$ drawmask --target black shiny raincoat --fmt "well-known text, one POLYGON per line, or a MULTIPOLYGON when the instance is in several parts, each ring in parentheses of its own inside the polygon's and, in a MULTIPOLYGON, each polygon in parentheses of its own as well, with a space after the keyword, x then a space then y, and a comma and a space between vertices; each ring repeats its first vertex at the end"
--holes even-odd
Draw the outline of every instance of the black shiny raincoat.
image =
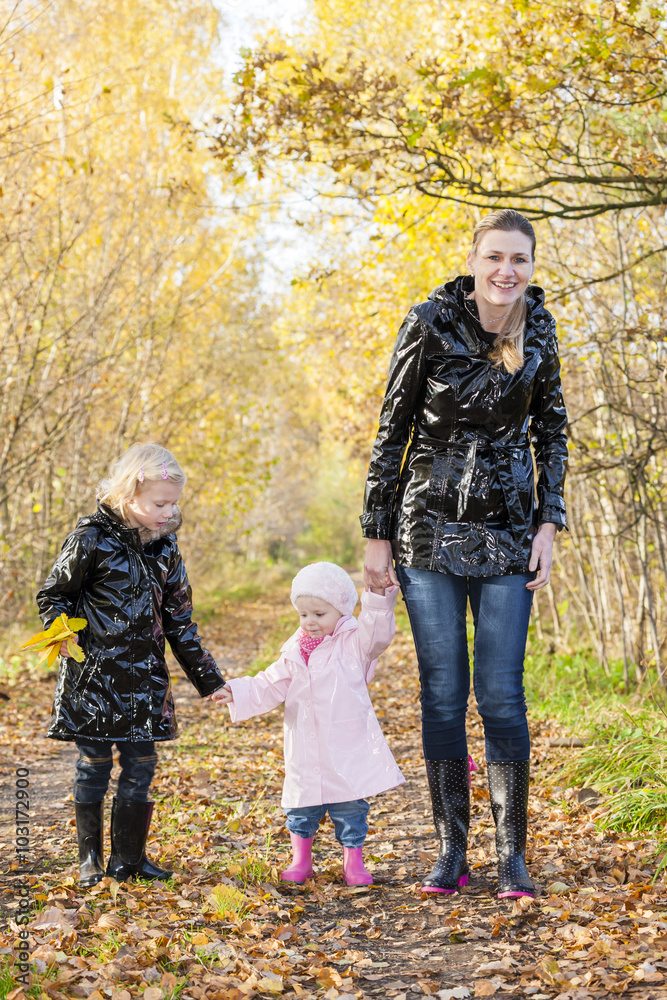
POLYGON ((159 741, 174 739, 177 729, 168 668, 165 661, 165 639, 199 694, 205 697, 225 683, 210 653, 203 647, 192 617, 191 589, 173 530, 180 524, 180 515, 165 526, 166 533, 142 544, 139 530, 129 527, 108 508, 100 505, 96 514, 80 519, 74 531, 66 538, 59 557, 36 599, 45 628, 63 611, 68 617, 84 617, 89 624, 78 636, 85 658, 80 664, 72 658, 61 658, 51 721, 47 736, 59 739, 159 741))
POLYGON ((527 289, 528 310, 523 368, 511 375, 490 361, 491 340, 463 300, 474 289, 473 277, 460 277, 434 290, 427 301, 412 308, 401 326, 391 362, 388 383, 368 472, 362 528, 366 538, 396 539, 397 560, 400 565, 459 575, 484 576, 527 572, 535 526, 545 521, 566 527, 563 487, 567 460, 566 415, 561 389, 555 320, 544 307, 544 292, 533 285, 527 289), (538 473, 535 491, 532 444, 538 473))

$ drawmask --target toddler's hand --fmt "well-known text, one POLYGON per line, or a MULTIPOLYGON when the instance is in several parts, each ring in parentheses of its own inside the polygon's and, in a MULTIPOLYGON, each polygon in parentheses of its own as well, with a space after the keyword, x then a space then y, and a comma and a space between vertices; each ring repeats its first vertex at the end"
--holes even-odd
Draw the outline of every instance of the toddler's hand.
POLYGON ((368 589, 370 592, 384 596, 385 594, 385 587, 377 587, 369 584, 368 589))
POLYGON ((232 703, 234 699, 232 691, 227 683, 223 687, 212 693, 209 698, 219 704, 224 705, 232 703))

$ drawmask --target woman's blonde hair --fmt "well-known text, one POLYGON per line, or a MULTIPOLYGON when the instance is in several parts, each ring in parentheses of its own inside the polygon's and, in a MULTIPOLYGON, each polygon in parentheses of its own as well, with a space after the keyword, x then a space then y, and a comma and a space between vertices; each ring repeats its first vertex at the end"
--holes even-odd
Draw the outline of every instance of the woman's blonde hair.
MULTIPOLYGON (((524 362, 523 350, 527 312, 527 302, 525 292, 514 304, 510 311, 507 324, 502 333, 498 333, 496 343, 489 357, 499 367, 503 367, 508 373, 513 373, 521 368, 524 362)), ((482 237, 489 231, 520 232, 528 237, 531 243, 531 255, 534 261, 536 245, 535 231, 531 223, 519 213, 511 209, 504 209, 491 213, 480 220, 474 230, 471 253, 475 255, 482 237)))
POLYGON ((95 496, 99 502, 116 511, 125 521, 127 504, 135 494, 145 491, 157 482, 168 481, 181 487, 185 485, 186 479, 184 472, 173 454, 163 447, 155 444, 134 444, 111 466, 109 477, 100 482, 95 496))

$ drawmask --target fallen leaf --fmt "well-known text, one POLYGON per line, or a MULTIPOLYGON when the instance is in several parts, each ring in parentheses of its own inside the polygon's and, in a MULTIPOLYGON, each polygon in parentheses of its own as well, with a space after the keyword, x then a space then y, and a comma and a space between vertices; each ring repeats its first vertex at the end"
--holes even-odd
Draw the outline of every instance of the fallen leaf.
POLYGON ((488 980, 481 980, 475 983, 475 990, 474 997, 484 997, 493 996, 496 991, 495 986, 488 980))
POLYGON ((143 1000, 162 1000, 164 995, 164 991, 159 987, 148 987, 143 994, 143 1000))
POLYGON ((97 922, 97 927, 103 929, 120 930, 124 928, 126 923, 121 917, 114 913, 103 913, 97 922))
POLYGON ((548 885, 547 889, 550 895, 562 895, 571 891, 571 888, 565 883, 561 881, 556 881, 548 885))
POLYGON ((284 987, 282 978, 262 978, 256 983, 256 988, 259 992, 263 991, 275 994, 283 993, 284 987))
POLYGON ((66 930, 72 930, 75 924, 76 914, 76 910, 72 909, 66 910, 62 910, 54 906, 47 909, 34 920, 30 926, 35 930, 44 930, 58 928, 66 930))

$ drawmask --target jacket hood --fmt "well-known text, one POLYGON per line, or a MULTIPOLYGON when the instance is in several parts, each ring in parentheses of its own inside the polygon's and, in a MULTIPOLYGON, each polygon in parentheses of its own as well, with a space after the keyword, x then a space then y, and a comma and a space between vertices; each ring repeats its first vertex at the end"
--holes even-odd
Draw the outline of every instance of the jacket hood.
MULTIPOLYGON (((465 310, 464 299, 474 291, 475 284, 473 275, 462 275, 436 288, 428 295, 428 299, 441 303, 443 308, 457 314, 465 310)), ((533 320, 551 317, 545 308, 545 293, 541 287, 534 285, 529 285, 525 293, 528 305, 529 318, 533 320)))
POLYGON ((82 525, 93 524, 102 528, 110 534, 129 545, 136 543, 137 538, 142 546, 177 532, 182 524, 182 514, 179 507, 175 505, 172 516, 159 531, 152 531, 143 527, 137 529, 128 525, 115 510, 98 502, 98 509, 96 513, 80 520, 82 525))

